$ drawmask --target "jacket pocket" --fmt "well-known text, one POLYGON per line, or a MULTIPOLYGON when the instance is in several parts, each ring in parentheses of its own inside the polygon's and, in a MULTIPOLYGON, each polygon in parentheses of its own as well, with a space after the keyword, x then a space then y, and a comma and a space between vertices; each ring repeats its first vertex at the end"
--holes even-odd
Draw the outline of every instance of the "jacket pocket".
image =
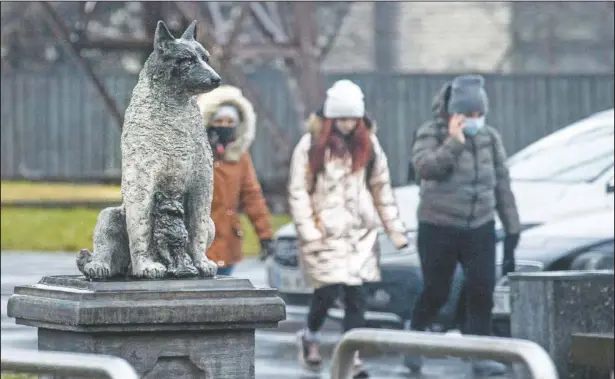
POLYGON ((309 255, 314 256, 318 255, 321 251, 329 250, 328 246, 324 243, 322 239, 321 239, 316 240, 302 243, 301 250, 305 255, 309 255))

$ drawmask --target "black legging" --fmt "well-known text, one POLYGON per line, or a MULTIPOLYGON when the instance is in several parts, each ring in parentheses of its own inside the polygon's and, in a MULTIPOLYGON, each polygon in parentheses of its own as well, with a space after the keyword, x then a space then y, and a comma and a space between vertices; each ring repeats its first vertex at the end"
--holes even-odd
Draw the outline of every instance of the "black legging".
POLYGON ((321 287, 316 289, 313 293, 307 320, 307 325, 310 332, 316 332, 321 329, 326 319, 328 311, 342 291, 345 308, 344 313, 343 326, 344 332, 354 328, 365 327, 365 320, 364 316, 365 308, 365 303, 361 286, 351 286, 339 284, 334 284, 321 287))

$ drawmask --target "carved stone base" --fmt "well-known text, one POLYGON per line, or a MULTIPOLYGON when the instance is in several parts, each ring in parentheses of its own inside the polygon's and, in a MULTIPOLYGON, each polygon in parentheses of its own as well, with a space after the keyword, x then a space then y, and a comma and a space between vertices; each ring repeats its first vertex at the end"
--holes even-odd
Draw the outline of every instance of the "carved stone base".
POLYGON ((231 278, 110 282, 89 282, 82 277, 70 276, 44 277, 37 285, 16 287, 8 303, 8 317, 16 317, 16 323, 38 327, 38 350, 48 350, 113 355, 127 360, 144 379, 197 379, 254 378, 254 328, 276 327, 278 322, 285 319, 285 306, 274 290, 254 288, 248 280, 231 278))

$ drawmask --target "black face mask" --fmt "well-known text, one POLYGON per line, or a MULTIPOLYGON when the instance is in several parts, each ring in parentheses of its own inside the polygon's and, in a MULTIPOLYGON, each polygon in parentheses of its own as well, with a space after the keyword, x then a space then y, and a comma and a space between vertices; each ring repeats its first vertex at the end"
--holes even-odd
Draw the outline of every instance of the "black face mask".
POLYGON ((207 131, 208 137, 211 143, 224 145, 225 146, 230 143, 234 141, 236 137, 235 136, 236 132, 234 127, 209 127, 207 131))
POLYGON ((208 138, 213 151, 215 155, 222 156, 224 153, 227 145, 232 142, 236 139, 236 129, 232 127, 208 127, 207 132, 208 138))

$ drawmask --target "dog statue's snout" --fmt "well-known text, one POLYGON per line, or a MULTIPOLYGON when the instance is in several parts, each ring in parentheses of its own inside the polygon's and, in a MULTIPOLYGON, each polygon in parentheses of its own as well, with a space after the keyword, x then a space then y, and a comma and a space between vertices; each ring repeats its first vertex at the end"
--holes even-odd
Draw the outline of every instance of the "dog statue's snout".
POLYGON ((214 87, 214 88, 219 86, 221 82, 221 77, 217 74, 214 74, 210 80, 212 87, 214 87))

